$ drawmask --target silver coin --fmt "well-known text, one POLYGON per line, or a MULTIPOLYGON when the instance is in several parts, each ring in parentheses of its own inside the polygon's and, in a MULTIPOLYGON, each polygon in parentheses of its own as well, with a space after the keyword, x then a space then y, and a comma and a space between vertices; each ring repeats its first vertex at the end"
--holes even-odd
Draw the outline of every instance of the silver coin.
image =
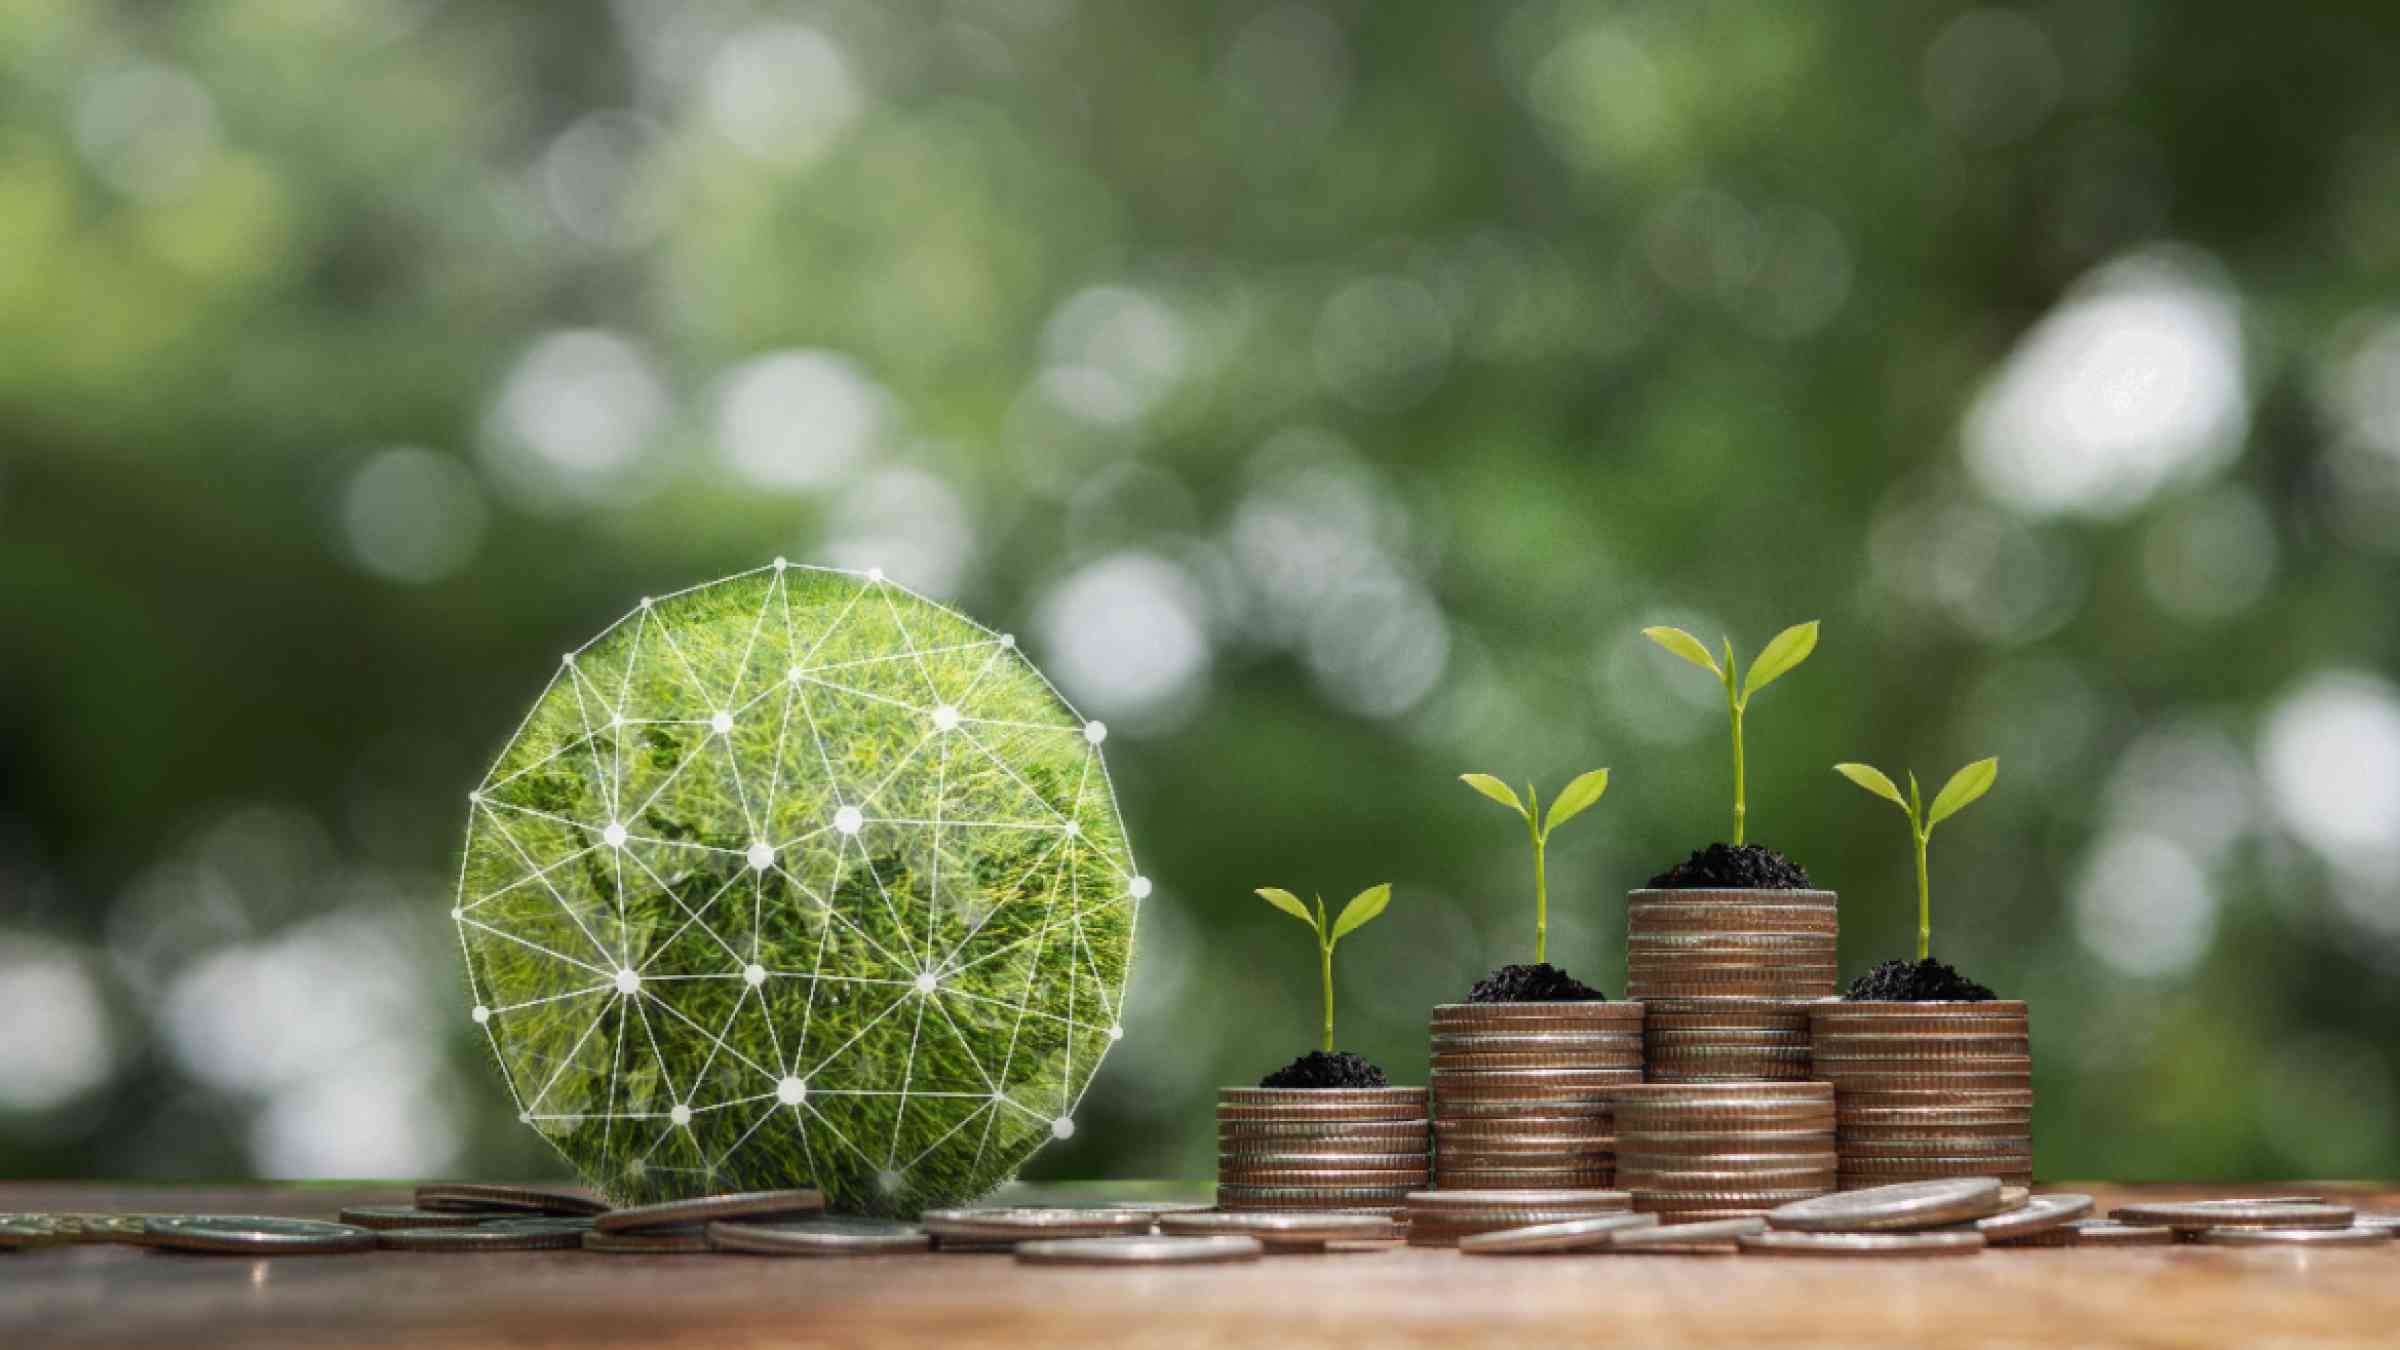
POLYGON ((572 1217, 542 1217, 483 1224, 468 1228, 444 1227, 385 1229, 376 1231, 378 1247, 387 1250, 440 1253, 490 1251, 524 1251, 579 1248, 591 1227, 589 1219, 572 1217))
POLYGON ((581 1248, 586 1251, 631 1255, 654 1254, 703 1254, 712 1250, 703 1230, 695 1228, 677 1230, 649 1230, 634 1232, 587 1231, 581 1235, 581 1248))
POLYGON ((2400 1234, 2400 1212, 2386 1213, 2368 1212, 2354 1214, 2353 1225, 2359 1227, 2378 1228, 2400 1234))
POLYGON ((1320 1248, 1332 1241, 1397 1240, 1405 1236, 1405 1229, 1397 1220, 1384 1216, 1318 1211, 1220 1211, 1160 1216, 1159 1231, 1170 1236, 1242 1236, 1256 1239, 1269 1248, 1320 1248))
POLYGON ((2137 1224, 2165 1225, 2181 1232, 2226 1227, 2272 1228, 2349 1228, 2355 1216, 2349 1207, 2309 1201, 2255 1200, 2231 1200, 2142 1203, 2117 1207, 2110 1217, 2137 1224))
POLYGON ((1627 1229, 1655 1227, 1659 1221, 1656 1215, 1627 1213, 1606 1214, 1554 1223, 1495 1230, 1461 1236, 1457 1244, 1462 1253, 1490 1255, 1533 1254, 1580 1250, 1606 1245, 1615 1233, 1627 1229))
POLYGON ((1016 1259, 1025 1263, 1075 1265, 1146 1265, 1219 1263, 1255 1260, 1263 1254, 1264 1245, 1255 1238, 1240 1236, 1201 1236, 1193 1237, 1135 1236, 1027 1241, 1016 1246, 1016 1259))
POLYGON ((1035 1206, 1012 1206, 927 1211, 920 1220, 925 1231, 949 1245, 952 1239, 979 1241, 1017 1241, 1048 1238, 1088 1238, 1143 1235, 1151 1233, 1158 1217, 1147 1211, 1035 1206))
POLYGON ((496 1211, 531 1214, 594 1215, 608 1211, 608 1204, 582 1191, 553 1187, 473 1183, 427 1183, 418 1187, 414 1196, 420 1208, 472 1212, 496 1211))
POLYGON ((2004 1207, 2001 1181, 1991 1177, 1965 1177, 1902 1183, 1823 1195, 1781 1206, 1768 1216, 1773 1228, 1813 1232, 1860 1232, 1917 1230, 1976 1219, 2000 1212, 2004 1207))
POLYGON ((1778 1255, 1864 1257, 1969 1255, 1984 1249, 1987 1241, 1980 1232, 1949 1230, 1925 1232, 1860 1232, 1770 1231, 1737 1238, 1741 1251, 1778 1255))
POLYGON ((263 1216, 201 1216, 155 1216, 144 1223, 148 1244, 182 1251, 253 1255, 347 1254, 374 1250, 378 1242, 375 1231, 351 1225, 263 1216))
POLYGON ((2090 1214, 2094 1206, 2093 1196, 2073 1193, 2050 1193, 2030 1196, 2022 1205, 1971 1222, 1972 1228, 1983 1233, 1988 1241, 1997 1243, 2022 1239, 2056 1229, 2090 1214))
POLYGON ((1634 1250, 1682 1250, 1694 1248, 1719 1247, 1730 1250, 1740 1237, 1767 1232, 1767 1223, 1763 1217, 1743 1217, 1667 1224, 1644 1228, 1624 1230, 1611 1234, 1608 1245, 1611 1249, 1634 1250))
POLYGON ((865 1218, 822 1216, 812 1218, 761 1222, 716 1221, 705 1230, 710 1245, 714 1250, 761 1255, 825 1257, 849 1257, 924 1252, 932 1247, 932 1237, 925 1229, 913 1224, 865 1218))
POLYGON ((1412 1192, 1405 1197, 1411 1209, 1431 1214, 1472 1214, 1476 1212, 1530 1206, 1557 1209, 1581 1208, 1592 1211, 1628 1209, 1632 1197, 1626 1190, 1589 1188, 1583 1189, 1450 1189, 1412 1192))
POLYGON ((2198 1231, 2195 1241, 2205 1245, 2249 1246, 2289 1245, 2320 1246, 2372 1246, 2388 1244, 2393 1241, 2394 1233, 2387 1228, 2350 1226, 2339 1228, 2211 1228, 2198 1231))
POLYGON ((598 1231, 615 1233, 695 1227, 720 1219, 791 1217, 822 1212, 825 1204, 823 1193, 813 1189, 799 1188, 782 1190, 714 1195, 611 1210, 594 1218, 598 1231))
POLYGON ((534 1217, 527 1211, 479 1211, 463 1209, 435 1209, 403 1205, 385 1206, 352 1206, 339 1211, 339 1222, 355 1226, 378 1230, 445 1228, 472 1228, 503 1212, 534 1217))

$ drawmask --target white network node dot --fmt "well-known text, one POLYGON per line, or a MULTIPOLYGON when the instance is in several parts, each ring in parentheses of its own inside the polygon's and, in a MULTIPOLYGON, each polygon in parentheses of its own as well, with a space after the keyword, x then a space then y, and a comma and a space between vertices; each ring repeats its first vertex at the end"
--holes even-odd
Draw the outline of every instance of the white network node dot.
POLYGON ((885 580, 885 573, 881 567, 870 567, 866 573, 867 578, 873 582, 880 583, 885 580))
POLYGON ((874 572, 841 573, 778 560, 747 574, 653 598, 550 669, 551 684, 471 797, 466 859, 453 914, 468 967, 472 1017, 490 1041, 521 1118, 617 1203, 815 1182, 837 1205, 890 1214, 970 1201, 1017 1170, 1041 1144, 1073 1136, 1075 1112, 1104 1052, 1117 1043, 1137 904, 1150 887, 1134 866, 1100 750, 1106 727, 1076 713, 1023 657, 1014 636, 994 633, 874 572))

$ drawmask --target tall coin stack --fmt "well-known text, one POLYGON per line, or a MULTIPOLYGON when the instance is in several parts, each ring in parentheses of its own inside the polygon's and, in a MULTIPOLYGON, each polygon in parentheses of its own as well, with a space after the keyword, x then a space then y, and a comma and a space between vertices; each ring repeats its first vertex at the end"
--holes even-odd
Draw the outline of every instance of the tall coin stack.
POLYGON ((1797 1081, 1809 1078, 1807 1003, 1834 996, 1837 986, 1837 895, 1829 890, 1634 890, 1628 897, 1628 997, 1647 1004, 1646 1059, 1651 1082, 1797 1081))
POLYGON ((1327 1210, 1405 1217, 1407 1196, 1431 1183, 1428 1090, 1418 1087, 1298 1089, 1226 1088, 1220 1090, 1218 1206, 1228 1210, 1327 1210))
POLYGON ((1492 1190, 1607 1188, 1614 1182, 1615 1140, 1609 1093, 1642 1080, 1644 1008, 1641 1004, 1588 1001, 1437 1005, 1431 1017, 1433 1120, 1436 1147, 1434 1183, 1438 1188, 1492 1190))
POLYGON ((1750 1083, 1657 1083, 1619 1090, 1614 1096, 1618 1139, 1618 1186, 1630 1193, 1636 1211, 1660 1214, 1662 1224, 1761 1215, 1777 1206, 1834 1191, 1837 1173, 1835 1089, 1823 1083, 1756 1082, 1750 1083))
POLYGON ((2023 1001, 1978 1002, 1826 1002, 1810 1009, 1814 1076, 1836 1087, 1839 1097, 1840 1187, 1854 1189, 1897 1182, 1965 1176, 1994 1176, 2010 1184, 2032 1184, 2031 1125, 2033 1104, 2028 1009, 2023 1001))

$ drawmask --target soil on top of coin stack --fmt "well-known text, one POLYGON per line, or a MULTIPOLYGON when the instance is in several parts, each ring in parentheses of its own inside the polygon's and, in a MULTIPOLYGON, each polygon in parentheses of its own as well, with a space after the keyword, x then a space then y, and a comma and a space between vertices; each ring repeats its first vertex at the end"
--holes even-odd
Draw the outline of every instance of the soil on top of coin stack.
POLYGON ((1349 1051, 1326 1052, 1312 1051, 1260 1079, 1261 1088, 1339 1089, 1344 1088, 1374 1088, 1390 1086, 1384 1071, 1361 1056, 1349 1051))
POLYGON ((1855 980, 1843 998, 1847 1001, 1924 1002, 1946 1001, 1974 1002, 1993 1001, 1997 995, 1991 989, 1960 974, 1952 966, 1929 958, 1921 961, 1887 960, 1855 980))
POLYGON ((1653 889, 1739 889, 1792 890, 1809 888, 1810 880, 1804 868, 1775 850, 1758 844, 1731 845, 1715 843, 1694 852, 1687 860, 1652 878, 1648 886, 1653 889))
POLYGON ((1534 964, 1513 964, 1502 967, 1475 983, 1466 1002, 1477 1004, 1572 1001, 1577 1002, 1608 1001, 1603 992, 1586 985, 1551 964, 1545 962, 1534 964))

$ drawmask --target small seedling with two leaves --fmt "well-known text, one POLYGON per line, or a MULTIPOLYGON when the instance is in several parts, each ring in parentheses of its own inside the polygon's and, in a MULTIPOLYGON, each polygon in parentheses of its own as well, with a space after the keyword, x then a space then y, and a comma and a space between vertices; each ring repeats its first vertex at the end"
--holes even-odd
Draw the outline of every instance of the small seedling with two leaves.
POLYGON ((1332 956, 1339 940, 1379 916, 1390 902, 1392 886, 1388 882, 1359 893, 1344 906, 1338 917, 1329 922, 1322 897, 1315 897, 1314 912, 1290 891, 1274 888, 1258 888, 1256 894, 1310 927, 1317 939, 1323 995, 1322 1051, 1331 1055, 1335 1049, 1334 991, 1332 971, 1332 956))
POLYGON ((1899 805, 1908 819, 1914 844, 1919 897, 1919 923, 1917 958, 1921 963, 1930 957, 1930 911, 1927 842, 1934 827, 1985 794, 1997 779, 1997 757, 1974 761, 1954 773, 1927 809, 1923 804, 1913 772, 1908 773, 1908 791, 1905 797, 1889 777, 1869 765, 1847 762, 1834 765, 1835 770, 1860 787, 1899 805))
POLYGON ((1572 780, 1552 803, 1544 818, 1537 792, 1529 782, 1522 802, 1504 781, 1484 773, 1461 774, 1461 780, 1483 795, 1515 811, 1527 824, 1533 848, 1536 895, 1536 963, 1546 962, 1547 903, 1546 892, 1546 844, 1551 831, 1596 803, 1606 792, 1610 771, 1604 768, 1586 772, 1572 780))
POLYGON ((1734 792, 1732 844, 1738 847, 1745 842, 1746 811, 1744 789, 1743 721, 1748 701, 1757 692, 1804 661, 1817 644, 1819 621, 1811 621, 1784 629, 1765 646, 1744 674, 1738 667, 1730 637, 1724 638, 1722 667, 1698 639, 1686 631, 1671 627, 1648 627, 1641 632, 1653 642, 1715 675, 1724 688, 1732 729, 1734 792))

